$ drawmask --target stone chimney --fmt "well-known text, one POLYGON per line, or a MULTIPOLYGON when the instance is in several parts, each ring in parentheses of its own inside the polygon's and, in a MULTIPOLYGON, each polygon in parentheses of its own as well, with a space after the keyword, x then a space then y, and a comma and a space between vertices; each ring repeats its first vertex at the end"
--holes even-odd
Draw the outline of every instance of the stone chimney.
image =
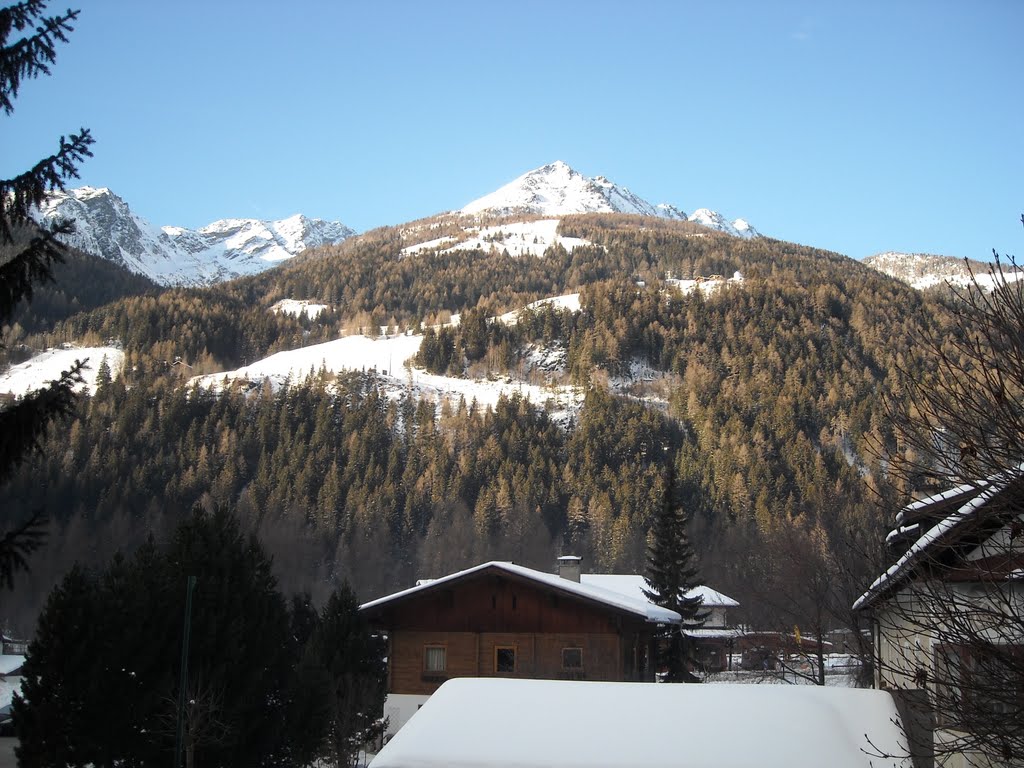
POLYGON ((581 557, 572 555, 568 555, 557 558, 558 575, 562 578, 578 583, 581 581, 581 557))

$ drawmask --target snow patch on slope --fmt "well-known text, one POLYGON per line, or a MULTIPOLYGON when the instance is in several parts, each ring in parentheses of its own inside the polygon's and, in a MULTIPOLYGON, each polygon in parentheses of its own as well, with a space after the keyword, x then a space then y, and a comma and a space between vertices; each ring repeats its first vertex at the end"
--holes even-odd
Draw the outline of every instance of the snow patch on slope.
POLYGON ((551 297, 532 302, 521 309, 506 313, 495 318, 500 322, 512 325, 517 324, 520 314, 524 311, 531 310, 535 310, 547 305, 551 305, 554 309, 576 312, 580 311, 580 293, 573 293, 559 296, 551 297))
POLYGON ((512 222, 500 225, 484 227, 466 226, 467 239, 457 241, 449 236, 402 248, 402 254, 406 256, 429 250, 437 250, 443 254, 461 250, 503 250, 515 257, 530 255, 540 257, 550 247, 557 244, 569 251, 581 246, 593 244, 584 239, 557 235, 558 219, 545 219, 536 221, 512 222))
POLYGON ((468 403, 474 400, 481 406, 495 406, 501 396, 520 395, 539 405, 545 404, 557 414, 574 411, 582 401, 582 394, 574 387, 553 388, 536 386, 507 376, 494 379, 462 379, 432 374, 412 366, 411 361, 418 351, 423 337, 409 334, 375 340, 364 336, 351 336, 295 350, 281 352, 237 370, 195 377, 188 383, 217 391, 238 381, 257 383, 268 381, 276 388, 288 381, 299 382, 309 374, 325 370, 329 373, 341 373, 347 371, 373 371, 377 373, 387 393, 396 398, 405 393, 438 401, 445 399, 456 402, 463 396, 468 403))
POLYGON ((312 302, 308 300, 282 299, 274 304, 271 308, 272 312, 291 315, 292 316, 299 317, 304 311, 310 320, 316 319, 322 312, 328 309, 328 305, 312 302))
POLYGON ((76 387, 76 391, 95 392, 96 380, 101 361, 106 358, 113 379, 117 379, 122 373, 124 362, 124 351, 113 346, 95 347, 71 347, 67 348, 46 350, 26 361, 12 366, 0 375, 0 393, 21 397, 46 386, 59 378, 63 372, 71 369, 76 360, 88 360, 88 368, 82 371, 85 383, 76 387))

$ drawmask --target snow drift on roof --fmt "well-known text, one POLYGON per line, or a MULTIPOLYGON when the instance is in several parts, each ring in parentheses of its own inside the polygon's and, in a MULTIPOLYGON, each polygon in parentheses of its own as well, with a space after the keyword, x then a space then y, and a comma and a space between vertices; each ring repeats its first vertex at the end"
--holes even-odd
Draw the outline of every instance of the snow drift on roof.
MULTIPOLYGON (((853 604, 853 611, 865 608, 909 571, 911 567, 924 557, 930 547, 945 535, 972 518, 977 510, 982 507, 1001 490, 1003 486, 990 486, 956 509, 922 534, 901 557, 870 585, 867 591, 853 604)), ((930 498, 941 500, 949 497, 950 491, 930 498)))
POLYGON ((898 768, 910 768, 910 759, 876 757, 877 751, 906 756, 908 748, 893 699, 885 691, 796 686, 685 685, 463 678, 446 682, 379 753, 371 768, 493 766, 581 768, 714 766, 774 768, 898 768))
MULTIPOLYGON (((621 593, 636 600, 647 600, 643 591, 647 586, 643 576, 634 574, 581 574, 582 583, 621 593)), ((701 596, 703 600, 702 606, 706 608, 723 607, 730 608, 739 606, 738 602, 722 593, 705 586, 696 586, 685 595, 691 597, 701 596)))

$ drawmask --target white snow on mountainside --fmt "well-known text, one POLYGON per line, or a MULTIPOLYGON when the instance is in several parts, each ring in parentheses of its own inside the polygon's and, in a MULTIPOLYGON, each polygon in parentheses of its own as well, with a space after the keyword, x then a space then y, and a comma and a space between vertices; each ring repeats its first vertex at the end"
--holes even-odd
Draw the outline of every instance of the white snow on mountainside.
POLYGON ((400 335, 392 337, 373 339, 363 336, 351 336, 294 350, 277 353, 237 370, 195 377, 188 385, 195 383, 204 388, 218 390, 226 383, 239 381, 257 383, 269 381, 272 386, 279 387, 287 381, 298 382, 311 373, 316 374, 322 369, 330 373, 349 371, 375 371, 389 395, 397 398, 402 392, 411 391, 417 396, 439 401, 443 398, 454 402, 463 396, 467 403, 474 400, 482 407, 497 405, 498 397, 518 394, 539 405, 550 402, 555 413, 574 410, 582 401, 583 393, 575 387, 543 387, 505 376, 492 379, 463 379, 432 374, 410 365, 423 339, 423 335, 400 335))
POLYGON ((524 174, 495 191, 468 204, 459 211, 464 214, 490 213, 500 215, 532 214, 547 217, 599 212, 636 214, 676 220, 689 221, 738 237, 753 238, 759 234, 749 223, 741 219, 730 222, 716 212, 700 208, 692 217, 670 204, 653 205, 624 187, 618 186, 603 176, 585 177, 560 160, 524 174))
MULTIPOLYGON (((994 264, 976 261, 968 261, 956 257, 917 253, 885 252, 864 258, 863 263, 918 290, 946 284, 963 289, 975 282, 982 289, 992 291, 996 284, 997 276, 994 272, 994 264)), ((1024 277, 1024 272, 1014 270, 1003 264, 1002 272, 1007 282, 1014 282, 1024 277)))
MULTIPOLYGON (((481 407, 494 406, 500 397, 517 394, 528 399, 538 408, 544 407, 556 421, 571 420, 578 411, 585 394, 584 388, 566 384, 567 349, 561 341, 545 345, 534 344, 523 350, 523 365, 517 372, 496 374, 478 369, 473 378, 436 375, 415 366, 414 360, 423 340, 423 334, 406 333, 372 338, 362 335, 353 335, 322 343, 276 353, 238 369, 192 377, 188 384, 215 391, 237 387, 250 389, 268 384, 276 390, 287 382, 297 383, 324 372, 330 375, 350 371, 375 372, 382 392, 396 399, 406 393, 435 401, 475 401, 481 407)), ((668 408, 668 395, 679 385, 673 374, 653 369, 640 361, 631 361, 626 372, 608 380, 612 388, 660 408, 668 408)), ((494 317, 495 322, 515 324, 523 312, 549 306, 574 313, 582 310, 580 293, 571 293, 539 299, 518 310, 494 317)), ((713 292, 729 285, 742 285, 743 277, 738 272, 729 280, 716 276, 686 281, 667 279, 663 285, 666 290, 713 292)), ((277 303, 272 310, 294 312, 301 307, 316 306, 289 299, 277 303)), ((450 323, 457 326, 460 317, 453 315, 450 323)))
POLYGON ((511 257, 527 255, 542 256, 547 248, 557 244, 570 251, 580 246, 593 244, 581 238, 565 237, 557 234, 559 219, 542 219, 534 221, 511 222, 489 227, 463 227, 464 238, 458 239, 448 236, 402 248, 402 255, 410 255, 429 250, 436 250, 440 253, 478 249, 487 251, 493 248, 499 251, 506 250, 511 257))
POLYGON ((297 215, 279 221, 264 221, 252 219, 222 219, 196 230, 173 226, 157 227, 135 214, 121 198, 106 188, 82 187, 50 194, 36 214, 41 222, 62 218, 75 221, 75 233, 65 238, 69 245, 119 264, 134 272, 145 275, 162 285, 204 285, 262 271, 308 248, 340 242, 355 233, 343 224, 297 215))

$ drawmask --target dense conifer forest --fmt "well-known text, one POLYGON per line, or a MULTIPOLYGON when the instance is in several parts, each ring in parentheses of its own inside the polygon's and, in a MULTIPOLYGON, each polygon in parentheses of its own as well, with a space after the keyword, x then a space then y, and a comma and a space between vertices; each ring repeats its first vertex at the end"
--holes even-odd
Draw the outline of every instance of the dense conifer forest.
POLYGON ((540 257, 511 257, 497 250, 402 255, 409 229, 387 228, 300 257, 260 275, 207 289, 158 290, 127 275, 112 281, 103 268, 62 281, 61 299, 36 300, 19 321, 18 343, 35 350, 67 341, 93 343, 116 340, 127 353, 124 374, 80 400, 68 429, 51 431, 42 458, 22 467, 2 492, 0 508, 27 509, 44 504, 52 513, 50 543, 34 557, 33 572, 4 603, 9 622, 27 632, 48 590, 76 560, 95 563, 169 530, 197 503, 231 506, 272 552, 283 588, 323 596, 344 577, 364 599, 487 559, 508 559, 545 569, 564 551, 584 556, 587 567, 608 572, 642 570, 652 516, 663 498, 667 462, 672 461, 705 581, 751 605, 751 577, 779 573, 787 556, 777 543, 794 537, 822 542, 823 558, 841 552, 852 530, 874 532, 883 514, 878 503, 908 490, 890 487, 885 469, 901 450, 884 412, 883 398, 899 396, 897 370, 925 376, 931 362, 920 358, 911 340, 924 324, 944 324, 943 299, 920 294, 844 256, 764 238, 747 241, 718 235, 691 224, 618 215, 587 215, 564 218, 560 232, 594 243, 568 252, 557 245, 540 257), (488 410, 472 402, 432 402, 384 396, 372 372, 335 376, 315 371, 279 390, 257 385, 215 394, 186 385, 190 376, 233 368, 275 352, 361 332, 374 335, 427 328, 418 365, 454 376, 517 373, 543 383, 574 383, 587 393, 572 423, 557 423, 537 404, 511 398, 488 410), (581 293, 581 312, 544 308, 523 313, 513 326, 487 318, 566 291, 581 293), (708 294, 673 290, 664 277, 730 276, 739 270, 745 279, 708 294), (281 298, 307 298, 331 305, 314 320, 269 311, 281 298), (540 346, 564 351, 564 370, 530 370, 525 352, 540 346), (454 312, 463 315, 458 326, 441 326, 454 312))

